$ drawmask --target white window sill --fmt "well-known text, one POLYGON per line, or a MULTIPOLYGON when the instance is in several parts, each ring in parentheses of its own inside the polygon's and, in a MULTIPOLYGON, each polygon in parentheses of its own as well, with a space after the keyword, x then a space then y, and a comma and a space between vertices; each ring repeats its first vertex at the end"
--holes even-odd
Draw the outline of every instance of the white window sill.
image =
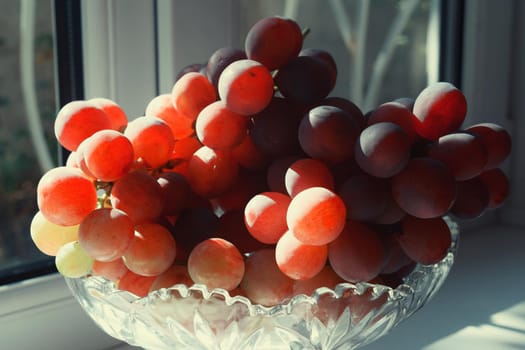
MULTIPOLYGON (((488 226, 482 229, 466 232, 461 236, 458 256, 450 276, 432 301, 417 313, 394 329, 386 336, 365 348, 370 350, 411 349, 440 350, 456 349, 469 350, 513 350, 524 347, 525 341, 525 282, 521 270, 525 265, 523 250, 525 246, 525 236, 521 228, 509 226, 488 226)), ((104 334, 81 309, 70 293, 62 278, 56 274, 6 286, 0 287, 0 339, 12 349, 29 350, 35 349, 46 350, 81 350, 134 349, 104 334)))

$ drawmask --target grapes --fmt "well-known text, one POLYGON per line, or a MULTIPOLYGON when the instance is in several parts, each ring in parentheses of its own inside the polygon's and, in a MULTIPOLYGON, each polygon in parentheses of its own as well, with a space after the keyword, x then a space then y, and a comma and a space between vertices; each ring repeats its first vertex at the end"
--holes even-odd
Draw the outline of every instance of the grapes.
POLYGON ((252 302, 266 306, 272 306, 278 304, 282 301, 292 296, 293 290, 294 280, 283 274, 277 265, 275 258, 275 250, 271 248, 265 248, 252 253, 245 258, 245 273, 240 285, 241 288, 252 302))
POLYGON ((301 119, 296 106, 286 99, 278 97, 274 97, 263 111, 254 115, 252 119, 252 124, 249 130, 249 133, 254 143, 258 149, 267 156, 274 157, 299 154, 301 150, 297 136, 297 129, 301 119))
POLYGON ((350 176, 341 186, 337 192, 344 202, 346 207, 347 218, 352 220, 369 221, 380 217, 386 210, 389 197, 390 186, 387 181, 365 174, 350 176))
POLYGON ((230 47, 222 47, 215 51, 210 57, 207 63, 207 68, 206 70, 208 79, 218 92, 218 84, 220 76, 223 70, 230 64, 238 60, 246 59, 246 53, 242 50, 230 47))
POLYGON ((156 117, 148 116, 144 116, 135 119, 129 123, 124 134, 132 143, 136 158, 142 160, 149 166, 154 168, 165 164, 171 157, 175 142, 172 131, 166 122, 156 117))
POLYGON ((398 205, 408 213, 419 218, 431 218, 441 216, 446 214, 453 204, 456 197, 456 183, 450 171, 442 162, 429 158, 414 158, 410 160, 406 168, 392 178, 392 190, 393 196, 398 205))
POLYGON ((153 98, 146 107, 145 116, 149 116, 156 117, 164 121, 170 128, 175 140, 179 140, 190 137, 194 133, 193 124, 193 120, 183 115, 182 113, 175 109, 172 103, 172 98, 171 94, 162 94, 153 98))
POLYGON ((307 56, 300 56, 295 58, 279 70, 275 77, 275 82, 281 94, 285 97, 293 101, 312 104, 317 103, 324 99, 330 93, 334 86, 335 81, 333 69, 330 65, 323 61, 313 57, 307 56))
POLYGON ((83 249, 92 257, 98 261, 108 262, 118 259, 124 254, 133 239, 134 233, 133 223, 129 217, 123 212, 117 209, 109 208, 100 208, 91 212, 80 224, 78 231, 78 240, 83 249))
POLYGON ((306 244, 313 245, 324 245, 336 239, 343 229, 346 221, 346 209, 343 201, 337 194, 323 187, 312 187, 302 191, 295 196, 290 203, 286 215, 286 220, 289 228, 293 233, 297 239, 306 244))
POLYGON ((276 262, 280 270, 289 277, 295 280, 303 280, 311 278, 318 274, 326 264, 328 250, 326 245, 307 245, 298 240, 291 231, 287 231, 278 241, 275 250, 276 258, 276 262))
POLYGON ((279 239, 288 229, 287 222, 287 211, 291 201, 290 197, 284 194, 277 192, 263 192, 252 197, 245 207, 244 211, 246 227, 252 236, 261 242, 269 244, 276 243, 279 239))
POLYGON ((450 211, 456 217, 463 219, 473 219, 479 217, 487 208, 489 203, 490 195, 487 187, 483 182, 479 176, 474 178, 457 182, 457 194, 456 199, 450 211))
MULTIPOLYGON (((374 107, 365 115, 350 99, 329 95, 336 83, 338 67, 333 55, 319 48, 304 48, 300 27, 294 20, 270 16, 254 24, 246 37, 244 50, 224 46, 213 52, 206 64, 189 64, 179 72, 169 93, 159 94, 148 101, 144 115, 130 121, 121 107, 112 100, 101 98, 72 102, 59 109, 55 123, 55 135, 60 144, 71 152, 65 165, 44 173, 37 187, 38 211, 31 222, 31 237, 37 249, 54 257, 58 270, 67 277, 101 276, 114 282, 118 288, 142 297, 153 291, 180 283, 188 286, 197 283, 247 297, 252 303, 270 307, 288 300, 300 293, 310 295, 319 287, 335 288, 338 283, 366 281, 397 288, 418 264, 434 264, 445 257, 451 245, 451 232, 443 216, 450 215, 460 219, 475 219, 487 211, 501 206, 509 195, 509 179, 499 167, 509 156, 512 144, 510 134, 499 125, 486 122, 462 128, 467 108, 464 94, 450 83, 441 82, 427 86, 416 98, 399 98, 374 107)), ((354 320, 364 316, 372 307, 381 307, 385 299, 364 305, 368 292, 348 298, 354 320)))
POLYGON ((120 279, 130 270, 126 267, 122 258, 120 258, 115 260, 106 262, 100 261, 95 260, 93 264, 91 273, 95 276, 100 276, 105 278, 111 281, 117 281, 120 279))
POLYGON ((504 172, 500 168, 495 168, 483 172, 479 176, 487 188, 489 192, 489 199, 488 208, 493 209, 500 207, 504 202, 507 198, 509 194, 510 186, 508 178, 504 172))
POLYGON ((189 160, 187 174, 190 185, 193 191, 199 195, 207 198, 216 197, 224 193, 231 188, 235 181, 238 174, 238 165, 231 154, 227 152, 219 150, 215 150, 206 146, 203 146, 195 152, 189 160))
POLYGON ((441 161, 450 169, 455 179, 460 181, 470 179, 480 174, 486 166, 488 159, 488 154, 487 149, 480 138, 472 134, 461 132, 449 134, 441 137, 429 147, 428 156, 441 161), (468 162, 464 161, 468 158, 468 162))
POLYGON ((225 68, 220 76, 218 85, 219 95, 229 109, 236 113, 247 116, 255 114, 263 110, 269 103, 273 95, 273 79, 269 70, 263 65, 253 60, 245 59, 233 62, 225 68))
POLYGON ((510 134, 502 127, 493 123, 481 123, 479 124, 473 125, 465 129, 465 131, 472 133, 480 137, 488 152, 488 159, 484 169, 487 170, 498 167, 509 155, 511 151, 512 145, 510 134))
POLYGON ((210 238, 199 243, 192 251, 188 260, 188 271, 191 278, 195 283, 205 284, 209 289, 218 288, 222 288, 228 290, 232 290, 238 286, 243 277, 245 268, 243 258, 238 250, 232 243, 220 238, 210 238))
POLYGON ((119 132, 112 130, 101 130, 86 138, 79 146, 77 150, 81 155, 88 174, 99 180, 109 182, 117 180, 123 176, 130 170, 135 159, 135 152, 132 144, 130 140, 119 132))
POLYGON ((111 100, 106 98, 99 97, 97 98, 90 98, 87 102, 92 104, 96 107, 104 111, 111 122, 111 128, 117 131, 122 131, 126 127, 128 123, 128 119, 126 114, 124 110, 115 102, 111 100))
POLYGON ((214 86, 210 83, 205 75, 197 72, 190 72, 183 75, 173 86, 171 94, 172 102, 175 109, 191 120, 195 120, 202 109, 217 99, 216 92, 214 86))
POLYGON ((135 233, 130 245, 123 255, 124 262, 127 268, 131 271, 142 276, 156 276, 165 271, 174 263, 176 255, 176 243, 169 231, 159 224, 145 223, 135 226, 135 233))
POLYGON ((47 220, 39 210, 33 218, 30 225, 30 232, 32 240, 36 247, 42 252, 47 255, 56 256, 58 249, 66 243, 78 240, 78 229, 79 225, 65 226, 57 225, 47 220))
POLYGON ((344 281, 353 282, 367 281, 377 276, 381 270, 386 260, 385 250, 382 242, 377 233, 368 226, 362 223, 355 221, 348 221, 340 235, 332 242, 328 245, 328 258, 333 269, 344 281))
POLYGON ((110 200, 112 207, 124 211, 130 217, 134 224, 138 224, 154 220, 159 217, 163 209, 163 195, 161 187, 153 177, 144 171, 138 170, 129 173, 114 183, 111 192, 110 200))
POLYGON ((66 277, 73 278, 78 278, 89 274, 92 268, 94 261, 92 257, 82 248, 78 241, 73 241, 65 244, 59 248, 55 258, 55 263, 59 273, 66 277))
POLYGON ((414 103, 413 112, 416 118, 414 119, 417 133, 424 138, 431 140, 436 140, 440 137, 452 132, 457 131, 461 126, 465 118, 467 109, 467 105, 465 97, 461 91, 451 84, 447 82, 438 82, 430 85, 421 91, 414 103))
POLYGON ((77 168, 57 167, 46 172, 41 178, 37 187, 37 201, 39 209, 46 219, 55 224, 63 226, 70 226, 79 224, 97 205, 97 197, 96 190, 91 181, 77 168))
POLYGON ((398 239, 401 246, 407 255, 416 262, 427 265, 436 263, 445 257, 451 244, 451 235, 450 230, 446 222, 441 217, 426 219, 417 218, 409 215, 401 220, 402 232, 398 239))
POLYGON ((252 26, 247 35, 245 41, 245 50, 248 58, 262 63, 270 70, 281 68, 283 66, 299 54, 302 46, 302 34, 299 26, 294 20, 274 16, 262 19, 252 26))
POLYGON ((82 141, 97 131, 107 129, 111 129, 113 126, 112 121, 102 109, 97 108, 94 104, 87 101, 83 101, 79 100, 70 102, 63 106, 59 111, 55 119, 54 128, 55 135, 60 144, 65 148, 73 152, 82 141))
POLYGON ((361 133, 355 148, 355 159, 359 166, 367 173, 376 177, 387 178, 399 173, 406 165, 410 156, 410 142, 405 132, 400 127, 393 123, 389 122, 380 122, 369 126, 361 133))
POLYGON ((296 161, 289 166, 285 174, 285 184, 288 194, 293 197, 303 190, 312 187, 324 187, 331 190, 334 190, 334 181, 333 176, 329 168, 322 162, 318 160, 309 158, 304 158, 296 161))
POLYGON ((248 118, 233 112, 228 109, 223 101, 217 101, 208 105, 202 110, 197 118, 195 128, 198 139, 204 145, 214 149, 231 149, 240 144, 244 139, 247 133, 248 118))
POLYGON ((370 125, 382 122, 391 122, 401 127, 406 134, 411 145, 415 140, 417 135, 415 130, 414 121, 414 116, 412 113, 411 109, 399 102, 392 101, 394 102, 388 102, 381 105, 372 111, 368 117, 367 122, 370 125))
POLYGON ((310 110, 308 114, 304 116, 299 126, 298 135, 300 144, 305 153, 311 157, 321 159, 329 164, 333 164, 343 162, 352 158, 354 153, 354 146, 359 133, 359 128, 351 116, 339 108, 331 106, 319 106, 310 110))

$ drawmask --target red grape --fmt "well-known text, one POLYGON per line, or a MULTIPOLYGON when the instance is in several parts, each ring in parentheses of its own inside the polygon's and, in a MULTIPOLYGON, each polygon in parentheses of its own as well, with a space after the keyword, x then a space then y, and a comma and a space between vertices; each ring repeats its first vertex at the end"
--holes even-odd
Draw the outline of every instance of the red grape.
POLYGON ((456 199, 450 210, 451 213, 455 216, 462 219, 473 219, 479 217, 487 209, 489 202, 489 190, 480 177, 476 177, 466 180, 457 182, 457 192, 456 199))
POLYGON ((218 83, 220 76, 222 72, 227 66, 235 61, 247 58, 246 53, 242 50, 231 47, 222 47, 215 51, 210 57, 207 63, 207 67, 206 72, 209 80, 218 92, 218 83))
POLYGON ((320 159, 330 164, 343 162, 352 158, 354 154, 354 146, 359 133, 359 128, 351 116, 339 108, 331 106, 319 106, 310 110, 308 114, 304 116, 300 124, 298 134, 300 144, 305 153, 311 157, 320 159))
POLYGON ((244 211, 246 227, 252 236, 261 242, 268 244, 276 243, 279 239, 287 230, 286 218, 288 207, 291 201, 290 197, 284 194, 276 192, 264 192, 254 196, 246 205, 244 211))
POLYGON ((160 216, 162 212, 164 203, 163 193, 160 186, 155 179, 145 171, 138 170, 129 173, 115 182, 112 187, 110 199, 112 206, 125 212, 132 220, 134 224, 138 224, 154 220, 160 216))
POLYGON ((218 89, 220 98, 225 102, 227 107, 232 111, 239 114, 249 116, 257 113, 261 111, 269 104, 274 92, 274 86, 273 79, 269 70, 262 64, 253 60, 247 59, 234 61, 224 69, 219 79, 218 89))
POLYGON ((410 157, 410 142, 405 132, 396 124, 389 122, 380 122, 366 127, 361 133, 355 147, 355 160, 362 169, 369 174, 377 177, 388 178, 400 172, 406 165, 410 157))
POLYGON ((194 132, 193 125, 193 121, 185 116, 174 107, 172 103, 172 94, 162 94, 153 98, 146 107, 145 116, 149 116, 156 117, 164 121, 170 128, 175 140, 179 140, 190 137, 194 132))
POLYGON ((511 154, 512 142, 510 134, 502 127, 493 123, 480 123, 469 127, 464 131, 472 133, 480 137, 487 150, 488 156, 487 164, 485 166, 484 170, 492 169, 497 167, 511 154))
POLYGON ((300 27, 294 20, 275 16, 264 18, 260 20, 251 27, 247 34, 245 41, 245 50, 248 58, 262 63, 270 70, 278 69, 287 63, 299 54, 302 46, 302 35, 300 27))
POLYGON ((191 252, 188 261, 188 272, 194 282, 198 284, 205 284, 209 290, 216 288, 222 288, 228 290, 232 290, 236 288, 243 278, 245 269, 244 260, 241 254, 233 244, 221 238, 210 238, 199 243, 191 252))
POLYGON ((101 130, 88 137, 80 144, 78 149, 82 149, 82 155, 89 174, 98 180, 109 182, 114 181, 122 177, 130 170, 135 158, 134 149, 130 140, 119 132, 112 130, 101 130))
POLYGON ((480 178, 483 182, 487 188, 489 192, 489 199, 488 208, 493 209, 500 207, 505 201, 509 195, 510 185, 509 180, 506 174, 499 168, 495 168, 493 169, 487 170, 480 174, 480 178))
POLYGON ((465 97, 461 91, 451 84, 447 82, 438 82, 430 85, 423 89, 417 97, 414 103, 413 112, 416 118, 414 119, 417 133, 422 137, 431 140, 436 140, 440 137, 458 130, 461 126, 465 118, 467 109, 467 105, 465 97))
POLYGON ((86 216, 80 224, 78 232, 78 240, 83 249, 92 257, 96 260, 101 261, 112 261, 120 258, 124 253, 130 244, 134 236, 133 222, 124 212, 117 209, 109 208, 99 208, 86 216))
POLYGON ((167 270, 175 262, 176 252, 176 243, 173 237, 169 231, 159 224, 147 223, 135 226, 135 235, 130 245, 123 256, 124 262, 128 269, 139 275, 146 276, 156 276, 167 270))
POLYGON ((349 220, 344 229, 338 237, 328 245, 328 258, 331 265, 335 272, 345 281, 352 282, 368 281, 378 275, 384 265, 386 258, 385 251, 381 240, 376 232, 370 227, 357 221, 349 220))
POLYGON ((414 142, 417 136, 414 124, 414 116, 409 108, 398 102, 388 102, 381 105, 372 111, 368 117, 367 124, 370 125, 382 122, 390 122, 394 123, 403 129, 407 136, 410 144, 414 142))
POLYGON ((235 182, 238 174, 238 165, 231 153, 219 150, 214 150, 206 146, 203 146, 195 152, 189 160, 187 172, 188 180, 193 191, 199 195, 208 198, 216 197, 228 191, 235 182))
POLYGON ((280 270, 289 277, 295 280, 303 280, 311 278, 318 274, 326 264, 328 251, 327 245, 307 245, 298 240, 291 231, 287 231, 278 241, 275 250, 276 262, 280 270))
POLYGON ((408 213, 419 218, 427 218, 438 217, 446 214, 453 204, 456 196, 456 183, 449 169, 440 161, 425 157, 411 159, 406 167, 399 173, 392 178, 392 191, 393 197, 400 207, 408 213))
POLYGON ((313 245, 324 245, 336 239, 343 229, 346 222, 346 210, 345 205, 341 198, 333 192, 323 187, 311 187, 297 194, 290 202, 286 216, 288 227, 293 233, 297 239, 306 244, 313 245))
POLYGON ((425 219, 418 218, 408 215, 401 220, 402 232, 398 239, 402 248, 411 259, 421 264, 427 265, 434 264, 440 261, 446 256, 451 244, 451 234, 448 226, 444 219, 440 217, 425 219))
POLYGON ((37 188, 37 203, 39 209, 47 220, 57 225, 66 226, 78 225, 97 205, 97 195, 95 187, 91 181, 78 168, 57 167, 46 172, 40 179, 37 188))
POLYGON ((303 190, 312 187, 324 187, 330 190, 334 190, 334 181, 333 176, 329 168, 321 161, 309 158, 304 158, 297 160, 289 166, 285 174, 285 183, 286 189, 291 198, 293 197, 303 190))
POLYGON ((128 137, 132 144, 135 152, 135 157, 142 160, 150 167, 155 168, 164 165, 171 157, 175 142, 171 129, 166 122, 156 117, 148 116, 144 116, 135 119, 129 123, 124 133, 125 136, 128 137))
POLYGON ((112 125, 112 129, 118 131, 122 131, 126 127, 128 123, 128 119, 126 114, 122 108, 115 102, 111 100, 106 98, 99 97, 97 98, 90 98, 87 102, 92 104, 96 107, 104 111, 110 120, 112 125))
POLYGON ((461 132, 457 132, 442 136, 436 141, 430 145, 428 152, 429 157, 439 160, 445 164, 451 171, 456 180, 461 181, 470 179, 480 174, 483 170, 487 163, 488 157, 487 149, 480 138, 472 134, 461 132))
POLYGON ((63 106, 59 111, 55 119, 54 128, 55 135, 60 144, 69 151, 74 151, 82 141, 97 131, 107 129, 111 129, 113 125, 111 120, 103 110, 98 108, 94 104, 87 101, 79 100, 70 102, 63 106))
POLYGON ((387 181, 365 174, 350 176, 340 187, 337 192, 344 202, 346 207, 347 218, 351 220, 369 221, 379 217, 384 213, 389 196, 390 187, 387 181))
POLYGON ((214 86, 209 81, 205 75, 197 72, 189 72, 181 77, 174 85, 171 92, 172 103, 175 109, 191 120, 195 120, 202 109, 211 103, 217 100, 217 95, 214 86))
POLYGON ((266 306, 273 306, 280 303, 288 298, 292 297, 294 280, 283 274, 277 265, 275 258, 275 249, 268 248, 256 251, 248 255, 245 261, 245 273, 240 285, 241 289, 245 292, 246 296, 254 303, 266 306))
POLYGON ((210 104, 203 109, 197 117, 195 127, 196 135, 202 144, 214 149, 231 149, 240 144, 244 139, 247 133, 248 118, 242 115, 233 112, 228 109, 223 101, 217 101, 210 104))

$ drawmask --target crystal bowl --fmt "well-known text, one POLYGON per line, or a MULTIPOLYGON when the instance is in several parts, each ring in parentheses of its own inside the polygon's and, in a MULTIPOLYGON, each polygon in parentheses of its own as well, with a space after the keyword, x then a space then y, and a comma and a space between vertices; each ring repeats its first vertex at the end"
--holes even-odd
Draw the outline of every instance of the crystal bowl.
POLYGON ((244 296, 232 296, 225 290, 220 289, 208 290, 204 285, 179 285, 151 292, 148 296, 140 298, 130 293, 116 289, 113 283, 102 278, 93 276, 76 279, 66 279, 69 288, 87 314, 108 334, 130 344, 148 349, 212 349, 217 350, 252 349, 355 349, 370 343, 384 335, 402 321, 424 306, 443 284, 453 264, 459 236, 457 223, 447 220, 452 232, 452 246, 444 259, 434 265, 417 265, 396 289, 377 284, 363 283, 344 283, 337 285, 335 289, 319 288, 311 296, 297 295, 282 304, 271 307, 253 304, 244 296))

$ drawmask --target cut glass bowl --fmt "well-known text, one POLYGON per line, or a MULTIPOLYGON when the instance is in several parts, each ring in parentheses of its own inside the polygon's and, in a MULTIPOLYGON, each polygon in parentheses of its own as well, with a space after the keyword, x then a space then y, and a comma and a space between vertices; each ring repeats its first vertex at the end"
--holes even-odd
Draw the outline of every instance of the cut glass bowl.
POLYGON ((402 321, 424 306, 443 284, 453 264, 458 242, 458 225, 451 220, 447 220, 452 232, 452 245, 445 259, 433 265, 419 265, 404 279, 404 283, 395 288, 366 283, 351 284, 347 283, 339 284, 335 289, 319 288, 311 296, 297 295, 284 303, 271 307, 252 304, 247 298, 240 296, 230 296, 227 291, 219 289, 208 291, 204 285, 183 286, 179 285, 152 292, 146 297, 140 298, 128 292, 116 289, 113 283, 102 278, 93 276, 77 279, 65 279, 73 294, 87 314, 108 334, 130 344, 148 349, 236 350, 265 349, 355 349, 370 343, 384 335, 402 321))

